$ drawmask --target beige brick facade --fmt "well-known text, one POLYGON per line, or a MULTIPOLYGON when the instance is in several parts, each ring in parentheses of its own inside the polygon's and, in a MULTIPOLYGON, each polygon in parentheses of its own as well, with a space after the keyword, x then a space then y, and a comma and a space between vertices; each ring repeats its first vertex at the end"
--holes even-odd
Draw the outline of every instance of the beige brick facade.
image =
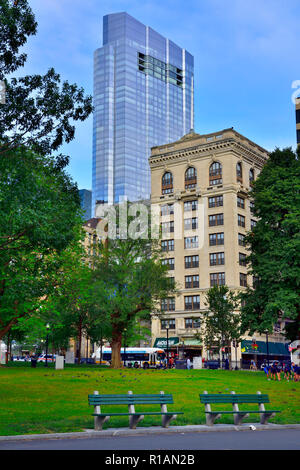
MULTIPOLYGON (((169 338, 176 337, 188 347, 195 350, 194 355, 206 355, 206 351, 195 343, 195 333, 199 332, 197 320, 201 311, 205 310, 205 293, 215 282, 223 283, 235 291, 246 288, 242 285, 247 280, 248 285, 252 285, 251 276, 247 276, 247 269, 243 260, 247 252, 241 240, 250 229, 255 220, 251 212, 249 193, 251 189, 251 179, 256 179, 268 157, 268 152, 233 129, 227 129, 220 132, 201 136, 192 132, 176 142, 153 148, 149 161, 151 170, 152 190, 151 198, 152 210, 159 212, 163 229, 169 231, 162 234, 162 241, 167 240, 165 258, 173 260, 169 275, 174 278, 180 291, 174 300, 166 303, 164 313, 160 316, 152 316, 152 339, 154 344, 156 339, 166 337, 165 320, 169 320, 169 338), (167 214, 168 204, 174 214, 167 214)), ((238 354, 240 359, 241 350, 239 346, 238 354)))

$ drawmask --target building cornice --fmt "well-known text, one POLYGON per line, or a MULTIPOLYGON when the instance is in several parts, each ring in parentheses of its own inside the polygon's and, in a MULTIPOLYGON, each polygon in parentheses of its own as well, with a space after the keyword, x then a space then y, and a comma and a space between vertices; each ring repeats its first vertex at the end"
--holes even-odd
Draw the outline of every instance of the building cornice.
POLYGON ((220 153, 229 153, 230 151, 234 151, 238 158, 243 157, 251 164, 256 163, 260 168, 266 163, 268 156, 267 151, 259 151, 259 147, 253 144, 253 148, 250 148, 250 143, 247 145, 233 137, 228 137, 228 138, 210 143, 199 143, 194 146, 186 148, 180 148, 176 149, 176 145, 168 151, 157 155, 152 155, 149 159, 150 168, 156 168, 164 166, 168 166, 168 164, 179 164, 185 161, 191 163, 199 158, 216 159, 220 153))

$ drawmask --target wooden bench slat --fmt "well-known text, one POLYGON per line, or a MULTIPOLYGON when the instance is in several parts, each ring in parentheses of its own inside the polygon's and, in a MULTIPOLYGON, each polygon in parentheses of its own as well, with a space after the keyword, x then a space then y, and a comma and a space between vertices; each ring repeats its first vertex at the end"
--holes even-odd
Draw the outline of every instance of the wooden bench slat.
POLYGON ((244 404, 251 403, 269 403, 270 401, 268 395, 257 395, 235 394, 220 395, 212 394, 199 394, 201 403, 206 404, 211 404, 226 403, 235 404, 235 403, 239 404, 246 403, 244 404))
POLYGON ((162 392, 159 394, 134 394, 130 392, 127 394, 110 394, 100 395, 97 391, 92 395, 88 395, 88 404, 94 406, 94 413, 91 415, 94 416, 96 430, 101 430, 104 423, 108 421, 113 416, 129 416, 129 425, 131 429, 135 429, 138 423, 143 419, 145 415, 150 416, 162 416, 162 427, 168 427, 170 422, 176 418, 178 414, 184 414, 183 412, 167 411, 167 404, 174 404, 172 394, 165 394, 162 392), (101 406, 106 406, 111 407, 116 405, 128 406, 128 412, 104 412, 101 410, 101 406), (160 405, 161 411, 149 411, 147 412, 136 410, 134 405, 160 405))
POLYGON ((177 411, 171 412, 139 412, 141 411, 134 413, 93 413, 92 416, 132 416, 151 415, 173 415, 184 414, 184 412, 175 412, 177 411))
POLYGON ((265 410, 264 403, 270 403, 269 396, 266 394, 256 393, 258 394, 236 394, 233 392, 230 394, 209 394, 206 392, 203 394, 199 394, 200 402, 205 405, 206 423, 209 425, 213 425, 215 420, 223 414, 232 414, 234 418, 234 422, 236 425, 240 425, 244 419, 250 414, 260 414, 260 424, 266 424, 269 418, 273 416, 276 413, 280 413, 280 410, 265 410), (211 410, 211 404, 219 405, 220 404, 232 404, 232 411, 224 410, 211 410), (257 410, 240 410, 238 406, 240 404, 255 404, 259 405, 257 410))

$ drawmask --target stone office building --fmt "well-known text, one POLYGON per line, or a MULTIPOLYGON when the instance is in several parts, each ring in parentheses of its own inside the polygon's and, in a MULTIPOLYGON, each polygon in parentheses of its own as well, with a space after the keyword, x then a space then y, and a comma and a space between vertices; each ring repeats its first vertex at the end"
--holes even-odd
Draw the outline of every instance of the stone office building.
MULTIPOLYGON (((169 266, 170 277, 173 277, 179 290, 176 296, 164 300, 161 305, 162 315, 152 317, 152 344, 156 346, 166 346, 166 338, 169 337, 169 346, 178 353, 183 347, 186 355, 209 357, 208 351, 194 338, 201 325, 201 314, 205 309, 205 296, 208 289, 215 285, 225 285, 237 292, 252 284, 251 276, 247 275, 247 269, 245 260, 247 253, 244 240, 246 234, 257 223, 251 211, 252 203, 250 196, 252 183, 259 174, 268 157, 267 151, 231 128, 207 135, 199 135, 192 131, 176 142, 152 148, 150 162, 152 186, 151 204, 154 211, 159 215, 162 232, 162 248, 165 253, 163 262, 169 266)), ((279 334, 275 333, 268 338, 270 358, 288 354, 287 348, 279 334)), ((253 357, 252 338, 246 338, 237 348, 231 347, 231 358, 241 360, 241 355, 248 360, 253 357)), ((256 335, 255 341, 258 346, 257 355, 265 352, 266 338, 256 335)), ((279 331, 283 325, 278 325, 279 331)))

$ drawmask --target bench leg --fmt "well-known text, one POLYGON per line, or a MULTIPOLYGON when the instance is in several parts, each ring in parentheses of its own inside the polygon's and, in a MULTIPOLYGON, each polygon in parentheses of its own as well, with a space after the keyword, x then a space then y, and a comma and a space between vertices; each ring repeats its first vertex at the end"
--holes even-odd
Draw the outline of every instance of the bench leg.
POLYGON ((234 424, 237 425, 241 425, 243 421, 243 419, 249 417, 249 413, 241 413, 237 414, 238 413, 234 414, 234 424))
POLYGON ((221 414, 219 413, 213 414, 209 413, 209 415, 207 412, 206 417, 206 425, 211 426, 213 426, 216 419, 220 418, 221 416, 221 414))
POLYGON ((171 421, 176 419, 177 417, 177 415, 175 414, 173 415, 163 415, 162 418, 162 427, 167 428, 168 428, 171 421))
POLYGON ((136 429, 137 424, 144 419, 144 415, 133 415, 129 417, 129 425, 130 429, 136 429))
POLYGON ((268 424, 268 420, 277 414, 275 413, 261 413, 260 416, 260 424, 268 424))
POLYGON ((111 416, 95 416, 94 419, 94 427, 96 431, 102 430, 102 427, 105 422, 109 421, 110 417, 111 416))

